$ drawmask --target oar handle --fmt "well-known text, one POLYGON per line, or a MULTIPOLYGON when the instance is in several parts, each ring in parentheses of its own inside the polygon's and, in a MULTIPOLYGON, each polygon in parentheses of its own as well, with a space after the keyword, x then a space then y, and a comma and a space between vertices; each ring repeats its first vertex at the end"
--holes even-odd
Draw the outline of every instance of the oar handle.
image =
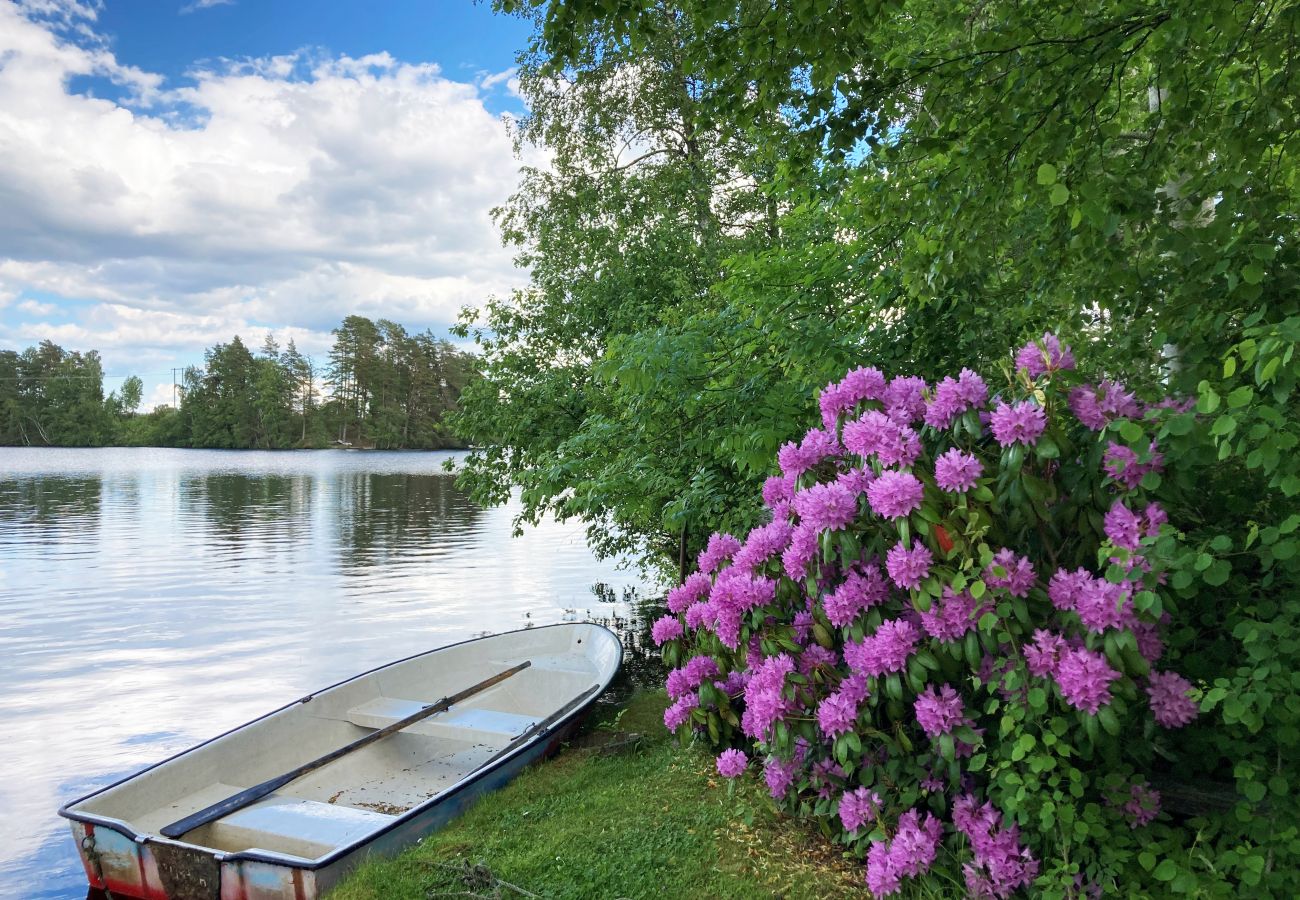
POLYGON ((165 837, 176 839, 190 831, 245 807, 283 787, 287 784, 325 765, 446 709, 506 679, 531 666, 531 661, 524 662, 441 700, 381 729, 285 773, 243 790, 229 797, 163 827, 159 833, 165 837))

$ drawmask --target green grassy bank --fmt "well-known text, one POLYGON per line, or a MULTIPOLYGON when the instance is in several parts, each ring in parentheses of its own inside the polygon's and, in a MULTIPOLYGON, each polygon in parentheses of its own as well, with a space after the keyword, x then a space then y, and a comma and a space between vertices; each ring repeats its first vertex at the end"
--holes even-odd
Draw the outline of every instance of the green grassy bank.
POLYGON ((662 693, 641 693, 621 710, 606 713, 591 728, 646 735, 639 744, 608 749, 584 747, 581 739, 552 760, 527 771, 505 789, 484 799, 461 819, 395 859, 366 864, 331 896, 331 900, 390 900, 447 896, 580 898, 595 897, 760 897, 821 898, 865 895, 860 867, 842 859, 833 845, 773 811, 755 778, 742 779, 732 798, 713 766, 713 757, 680 747, 663 728, 661 717, 666 701, 662 693))

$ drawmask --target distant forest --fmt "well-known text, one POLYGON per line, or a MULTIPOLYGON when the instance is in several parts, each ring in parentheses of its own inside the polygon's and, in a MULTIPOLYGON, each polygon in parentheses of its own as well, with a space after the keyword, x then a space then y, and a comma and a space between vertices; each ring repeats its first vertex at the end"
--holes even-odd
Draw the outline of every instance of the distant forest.
POLYGON ((0 444, 36 446, 103 446, 118 445, 250 449, 316 448, 345 445, 381 449, 433 449, 463 446, 443 423, 444 414, 455 407, 464 385, 477 376, 476 357, 427 332, 412 334, 391 321, 349 316, 332 332, 335 340, 324 367, 298 351, 293 341, 282 349, 272 335, 254 352, 237 337, 205 350, 205 366, 186 368, 177 392, 178 403, 139 413, 144 384, 137 376, 126 377, 119 390, 104 395, 104 372, 98 351, 68 351, 47 340, 21 352, 0 349, 0 444))

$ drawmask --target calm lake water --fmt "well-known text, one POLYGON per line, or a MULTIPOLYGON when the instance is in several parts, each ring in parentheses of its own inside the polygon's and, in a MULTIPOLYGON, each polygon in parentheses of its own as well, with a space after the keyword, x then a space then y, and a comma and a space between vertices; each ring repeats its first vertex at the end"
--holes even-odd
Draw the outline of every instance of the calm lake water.
POLYGON ((562 621, 599 620, 627 628, 637 576, 592 558, 579 525, 550 522, 511 538, 515 506, 479 511, 440 467, 453 454, 316 451, 268 453, 147 449, 80 450, 0 448, 0 870, 0 897, 85 897, 84 878, 65 824, 55 813, 61 804, 310 692, 385 662, 473 636, 562 621))

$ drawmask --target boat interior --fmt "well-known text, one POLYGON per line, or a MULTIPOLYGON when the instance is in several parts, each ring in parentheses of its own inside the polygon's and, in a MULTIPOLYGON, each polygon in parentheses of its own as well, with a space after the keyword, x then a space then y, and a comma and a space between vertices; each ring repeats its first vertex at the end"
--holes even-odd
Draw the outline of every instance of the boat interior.
POLYGON ((125 822, 137 833, 155 835, 166 825, 328 753, 528 659, 531 666, 454 706, 321 767, 253 804, 185 834, 183 842, 225 852, 258 850, 315 860, 383 828, 396 817, 454 785, 508 747, 513 739, 594 685, 604 686, 617 668, 620 652, 613 636, 596 626, 578 625, 515 632, 445 648, 362 675, 209 742, 73 806, 72 810, 125 822))

